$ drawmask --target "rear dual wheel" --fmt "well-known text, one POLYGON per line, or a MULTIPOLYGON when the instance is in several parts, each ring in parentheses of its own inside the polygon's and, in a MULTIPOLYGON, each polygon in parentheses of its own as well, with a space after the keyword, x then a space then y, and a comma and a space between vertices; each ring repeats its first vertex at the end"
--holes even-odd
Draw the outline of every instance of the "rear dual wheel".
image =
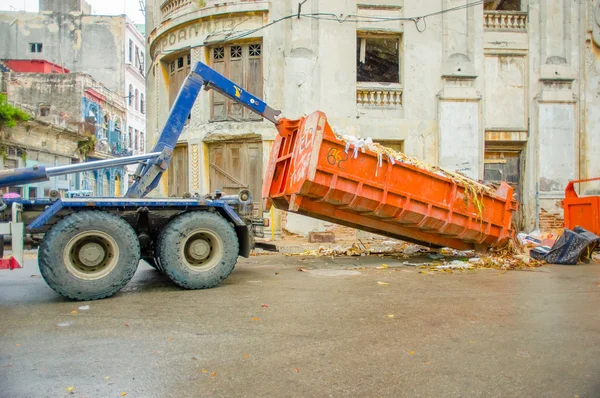
POLYGON ((120 217, 102 211, 84 211, 66 216, 54 225, 46 234, 39 248, 39 266, 42 276, 48 285, 59 294, 75 300, 93 300, 112 296, 128 283, 137 269, 140 258, 140 248, 138 239, 132 227, 120 217))
POLYGON ((162 268, 172 281, 182 287, 189 289, 201 289, 215 287, 228 277, 233 270, 237 261, 239 250, 239 244, 237 235, 229 222, 219 215, 214 213, 197 211, 182 214, 173 219, 162 231, 158 239, 157 248, 157 257, 162 268))

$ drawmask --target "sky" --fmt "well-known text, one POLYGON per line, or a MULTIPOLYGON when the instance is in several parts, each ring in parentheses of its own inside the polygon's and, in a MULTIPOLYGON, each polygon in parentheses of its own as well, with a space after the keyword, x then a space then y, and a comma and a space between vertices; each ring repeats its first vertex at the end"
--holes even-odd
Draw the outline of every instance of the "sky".
MULTIPOLYGON (((144 16, 140 10, 140 0, 86 0, 92 6, 92 14, 107 15, 116 15, 127 14, 134 23, 139 24, 144 24, 145 22, 144 16)), ((0 10, 12 11, 23 10, 31 12, 37 12, 39 9, 38 5, 39 1, 37 0, 0 0, 0 10)))

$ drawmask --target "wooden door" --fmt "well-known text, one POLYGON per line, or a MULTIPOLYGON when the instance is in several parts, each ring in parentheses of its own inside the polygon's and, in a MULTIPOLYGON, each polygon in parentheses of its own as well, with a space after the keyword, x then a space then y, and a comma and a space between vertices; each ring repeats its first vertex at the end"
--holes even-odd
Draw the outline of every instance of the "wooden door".
POLYGON ((175 147, 171 161, 168 170, 168 193, 169 197, 182 197, 184 193, 189 192, 188 181, 188 152, 187 145, 180 145, 175 147))
POLYGON ((262 142, 227 142, 225 143, 217 143, 209 145, 210 179, 210 191, 213 192, 218 189, 226 194, 237 195, 241 189, 249 189, 253 197, 253 212, 255 217, 262 217, 262 202, 261 198, 262 182, 262 142))

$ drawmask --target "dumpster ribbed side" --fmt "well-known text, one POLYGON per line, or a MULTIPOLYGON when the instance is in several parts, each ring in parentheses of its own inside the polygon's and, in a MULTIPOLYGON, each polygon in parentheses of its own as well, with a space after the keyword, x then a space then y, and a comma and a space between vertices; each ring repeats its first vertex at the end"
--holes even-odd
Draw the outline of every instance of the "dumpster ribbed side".
POLYGON ((463 185, 446 176, 438 174, 410 164, 379 157, 376 153, 367 150, 347 151, 346 144, 335 136, 322 112, 316 112, 298 121, 283 120, 278 127, 280 133, 274 145, 263 190, 263 196, 277 208, 391 237, 434 247, 446 246, 464 250, 473 248, 477 245, 496 246, 503 244, 515 232, 511 229, 512 215, 517 205, 512 197, 513 189, 506 184, 502 184, 498 189, 484 193, 474 198, 463 185), (480 201, 484 207, 480 210, 476 207, 475 201, 480 201))

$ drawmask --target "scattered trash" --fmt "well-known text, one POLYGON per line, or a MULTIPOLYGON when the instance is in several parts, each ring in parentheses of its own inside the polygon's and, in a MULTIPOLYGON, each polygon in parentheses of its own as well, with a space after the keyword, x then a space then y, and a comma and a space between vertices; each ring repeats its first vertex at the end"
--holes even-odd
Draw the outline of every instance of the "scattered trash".
POLYGON ((558 264, 575 265, 579 262, 589 263, 593 258, 592 254, 600 242, 600 237, 580 227, 575 227, 573 231, 565 227, 562 235, 555 242, 552 247, 546 246, 540 246, 536 247, 530 251, 530 256, 534 259, 540 261, 545 261, 549 263, 558 264))
POLYGON ((71 312, 72 315, 77 315, 78 313, 78 311, 76 310, 74 310, 72 311, 71 312))
POLYGON ((307 272, 309 271, 305 268, 300 268, 302 267, 295 269, 300 272, 307 272))
POLYGON ((67 386, 66 391, 69 392, 70 394, 74 394, 74 387, 72 386, 68 387, 67 386))
POLYGON ((249 354, 245 353, 247 354, 244 354, 244 358, 247 359, 249 358, 249 354))
POLYGON ((127 394, 127 392, 121 392, 120 396, 126 396, 127 394))
POLYGON ((405 248, 404 247, 403 253, 407 255, 411 255, 416 253, 419 252, 424 251, 423 247, 416 245, 410 245, 405 248))
POLYGON ((382 264, 382 266, 378 267, 375 268, 380 270, 384 269, 388 269, 388 265, 386 264, 382 264))
POLYGON ((444 257, 443 255, 439 254, 432 253, 427 256, 431 259, 436 260, 443 259, 444 257))
POLYGON ((108 380, 110 377, 111 376, 106 376, 105 375, 104 380, 108 380))
POLYGON ((202 369, 202 373, 207 373, 208 371, 206 369, 202 369))
POLYGON ((264 308, 269 308, 269 305, 267 304, 262 304, 261 307, 264 308))
POLYGON ((214 378, 216 376, 216 372, 212 372, 211 374, 211 378, 214 378))
POLYGON ((478 257, 472 257, 474 258, 470 258, 469 261, 469 262, 474 263, 476 263, 480 261, 481 259, 478 257))
POLYGON ((390 283, 385 282, 378 281, 377 284, 386 286, 391 284, 388 284, 390 283))
POLYGON ((31 278, 41 278, 41 275, 30 275, 31 278))
POLYGON ((252 320, 253 321, 258 321, 261 319, 257 317, 253 317, 252 320))
POLYGON ((297 373, 299 373, 299 369, 298 368, 294 368, 294 371, 297 373))
POLYGON ((72 321, 68 321, 66 322, 58 323, 57 325, 61 327, 66 327, 70 326, 73 322, 72 321))
POLYGON ((394 314, 388 314, 387 317, 390 318, 394 318, 394 314))
POLYGON ((79 310, 89 310, 90 308, 90 306, 88 305, 84 305, 86 306, 81 306, 80 305, 79 310))
POLYGON ((415 352, 414 351, 410 351, 410 355, 414 355, 415 352))

